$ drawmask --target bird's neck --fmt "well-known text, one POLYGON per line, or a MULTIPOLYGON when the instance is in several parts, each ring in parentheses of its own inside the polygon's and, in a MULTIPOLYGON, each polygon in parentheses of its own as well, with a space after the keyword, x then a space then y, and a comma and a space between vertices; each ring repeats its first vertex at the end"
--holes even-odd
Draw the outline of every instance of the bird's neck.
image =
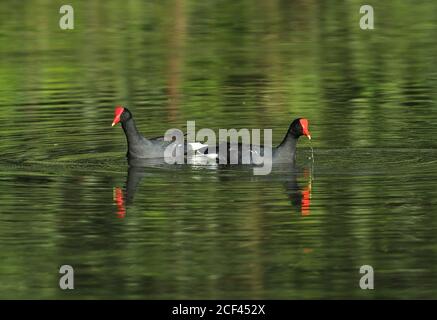
POLYGON ((135 124, 135 121, 131 118, 121 123, 122 127, 125 133, 127 139, 128 147, 129 150, 135 149, 135 147, 142 144, 147 141, 139 132, 135 124))
POLYGON ((278 146, 276 150, 276 157, 279 158, 286 158, 295 157, 296 149, 297 142, 298 138, 294 136, 290 130, 288 130, 288 131, 281 143, 278 146))

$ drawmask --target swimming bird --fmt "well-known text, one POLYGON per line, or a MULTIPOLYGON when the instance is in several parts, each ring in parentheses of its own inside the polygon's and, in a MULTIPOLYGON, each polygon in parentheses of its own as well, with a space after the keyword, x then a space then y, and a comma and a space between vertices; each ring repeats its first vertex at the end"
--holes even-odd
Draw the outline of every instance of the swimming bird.
MULTIPOLYGON (((165 141, 163 136, 152 138, 145 138, 138 130, 135 124, 132 113, 126 108, 118 105, 115 109, 112 127, 121 122, 127 141, 128 147, 127 156, 129 160, 157 158, 164 158, 164 151, 174 141, 165 141)), ((244 163, 255 164, 254 158, 256 154, 263 155, 268 147, 252 145, 248 146, 241 143, 234 143, 226 142, 219 144, 217 148, 197 142, 188 143, 184 138, 184 154, 187 155, 187 147, 198 155, 203 155, 210 159, 214 159, 220 163, 231 163, 231 155, 236 152, 238 164, 244 163), (248 150, 250 154, 244 154, 243 150, 248 150), (248 157, 249 161, 242 161, 248 157), (217 152, 213 152, 212 149, 217 149, 217 152), (219 152, 224 149, 227 152, 219 152)), ((304 135, 311 139, 308 127, 309 123, 307 119, 303 118, 298 118, 291 123, 283 140, 277 147, 271 148, 272 159, 273 163, 289 163, 294 162, 296 155, 296 147, 299 136, 304 135)))
POLYGON ((114 118, 111 126, 114 126, 120 122, 126 137, 128 146, 127 157, 129 159, 136 159, 159 158, 164 157, 164 151, 168 145, 172 143, 172 141, 165 141, 163 137, 150 138, 150 139, 144 137, 137 129, 132 113, 126 108, 121 106, 116 106, 114 114, 114 118))
MULTIPOLYGON (((160 136, 152 138, 146 138, 139 132, 137 128, 131 112, 129 109, 121 106, 116 106, 114 113, 114 118, 111 126, 114 126, 120 122, 125 134, 128 146, 127 156, 128 160, 132 161, 134 160, 149 159, 164 158, 164 152, 168 146, 174 142, 174 140, 168 141, 164 140, 164 136, 160 136)), ((187 148, 194 151, 204 146, 198 143, 187 143, 185 140, 184 145, 185 155, 187 148)), ((182 145, 178 145, 177 147, 182 147, 182 145)))
MULTIPOLYGON (((231 154, 234 153, 233 161, 239 164, 256 164, 255 156, 262 156, 266 154, 266 151, 271 151, 272 163, 294 163, 296 156, 296 150, 297 142, 300 136, 305 136, 311 141, 311 136, 309 130, 309 121, 304 118, 298 118, 291 123, 281 143, 277 147, 260 146, 251 144, 249 145, 245 145, 240 142, 238 143, 223 142, 213 148, 211 147, 204 148, 196 152, 203 152, 204 155, 210 157, 215 157, 217 162, 231 164, 231 154), (220 152, 223 148, 226 152, 220 152), (243 150, 249 151, 245 154, 243 150)), ((269 159, 264 159, 265 161, 269 159)))

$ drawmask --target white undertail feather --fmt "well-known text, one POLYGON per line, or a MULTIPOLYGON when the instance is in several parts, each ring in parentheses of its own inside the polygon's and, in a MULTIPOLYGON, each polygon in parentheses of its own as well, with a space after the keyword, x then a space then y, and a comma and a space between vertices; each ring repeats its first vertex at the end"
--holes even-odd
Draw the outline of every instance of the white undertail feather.
POLYGON ((203 148, 208 147, 208 145, 197 142, 193 142, 195 143, 188 143, 188 147, 189 145, 193 151, 196 151, 203 148))
POLYGON ((203 148, 203 151, 207 149, 208 147, 208 145, 197 142, 193 142, 195 143, 188 143, 188 145, 193 151, 197 151, 196 152, 194 156, 197 158, 200 157, 206 157, 203 159, 216 159, 218 158, 218 154, 216 153, 209 154, 205 154, 201 151, 203 148))
POLYGON ((212 154, 202 154, 205 156, 210 159, 214 159, 218 158, 218 154, 214 153, 212 154))

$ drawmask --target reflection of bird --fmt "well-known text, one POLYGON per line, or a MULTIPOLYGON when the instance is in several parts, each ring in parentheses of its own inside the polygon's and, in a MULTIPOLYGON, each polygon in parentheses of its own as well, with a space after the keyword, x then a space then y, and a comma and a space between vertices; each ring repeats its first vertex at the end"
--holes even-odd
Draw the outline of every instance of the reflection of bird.
POLYGON ((133 203, 133 200, 138 187, 142 180, 146 174, 144 170, 144 168, 136 167, 129 167, 125 187, 126 200, 126 204, 129 205, 133 203))
MULTIPOLYGON (((308 127, 308 120, 303 118, 298 118, 291 123, 283 140, 278 146, 272 148, 267 146, 245 145, 241 143, 235 143, 225 142, 220 144, 214 148, 211 146, 202 150, 203 154, 208 155, 214 154, 217 159, 220 163, 235 164, 253 164, 257 163, 256 158, 260 156, 265 157, 267 148, 270 148, 273 163, 292 163, 295 161, 296 153, 296 148, 297 142, 300 136, 304 135, 311 139, 311 136, 308 127), (222 148, 226 148, 226 153, 222 152, 222 148), (236 156, 231 156, 233 152, 236 156), (213 149, 217 149, 219 150, 210 151, 213 149), (244 152, 245 148, 248 152, 244 152)), ((265 162, 268 159, 264 159, 265 162)))
MULTIPOLYGON (((287 181, 284 185, 285 186, 285 190, 291 203, 293 207, 297 208, 300 212, 302 216, 306 216, 310 215, 311 194, 312 188, 311 177, 307 184, 304 188, 301 188, 297 180, 297 174, 293 174, 287 181)), ((305 172, 304 176, 308 176, 307 172, 305 172)))
MULTIPOLYGON (((293 166, 289 167, 285 167, 291 170, 284 175, 280 175, 287 180, 284 184, 285 191, 291 203, 292 207, 299 211, 303 217, 310 215, 311 195, 312 187, 311 178, 307 171, 304 172, 304 177, 309 178, 307 185, 303 189, 297 181, 298 175, 293 166)), ((114 188, 114 197, 113 199, 117 207, 117 217, 122 218, 126 217, 127 207, 133 203, 135 194, 143 178, 147 175, 144 167, 140 167, 130 166, 128 170, 125 186, 125 191, 123 192, 122 188, 118 187, 114 188)), ((219 176, 220 180, 231 180, 232 178, 228 174, 220 176, 221 168, 217 167, 217 173, 219 176)), ((262 179, 262 177, 258 177, 257 179, 262 179)), ((273 181, 268 178, 268 181, 273 181)))
POLYGON ((124 218, 126 214, 126 210, 125 205, 123 193, 122 189, 118 187, 115 187, 113 193, 113 201, 114 199, 116 206, 117 204, 117 217, 120 218, 124 218))
POLYGON ((122 188, 118 187, 114 188, 114 200, 117 207, 117 215, 119 218, 123 218, 126 216, 127 206, 133 203, 133 199, 139 184, 145 175, 144 168, 138 167, 129 167, 125 187, 125 192, 123 192, 122 188))

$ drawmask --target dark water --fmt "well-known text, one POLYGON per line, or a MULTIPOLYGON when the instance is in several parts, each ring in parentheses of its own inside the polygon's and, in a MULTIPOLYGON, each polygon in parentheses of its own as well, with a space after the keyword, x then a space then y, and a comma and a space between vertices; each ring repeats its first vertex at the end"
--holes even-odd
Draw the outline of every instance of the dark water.
POLYGON ((436 298, 437 263, 437 181, 437 105, 436 101, 437 83, 437 3, 429 1, 369 1, 375 10, 375 31, 363 31, 358 27, 360 1, 221 1, 70 1, 75 10, 75 30, 61 31, 58 26, 60 1, 34 1, 30 2, 2 1, 0 19, 0 298, 284 298, 436 298), (274 143, 279 143, 289 123, 298 116, 309 118, 315 162, 310 159, 310 142, 300 140, 297 169, 277 168, 268 176, 254 176, 249 168, 151 164, 143 169, 127 168, 125 139, 119 127, 111 128, 114 105, 128 105, 145 136, 160 136, 169 128, 185 129, 186 121, 195 119, 197 128, 272 128, 274 143), (75 271, 75 290, 62 291, 58 286, 60 265, 71 264, 75 271), (370 264, 375 270, 375 290, 361 290, 359 267, 370 264))

